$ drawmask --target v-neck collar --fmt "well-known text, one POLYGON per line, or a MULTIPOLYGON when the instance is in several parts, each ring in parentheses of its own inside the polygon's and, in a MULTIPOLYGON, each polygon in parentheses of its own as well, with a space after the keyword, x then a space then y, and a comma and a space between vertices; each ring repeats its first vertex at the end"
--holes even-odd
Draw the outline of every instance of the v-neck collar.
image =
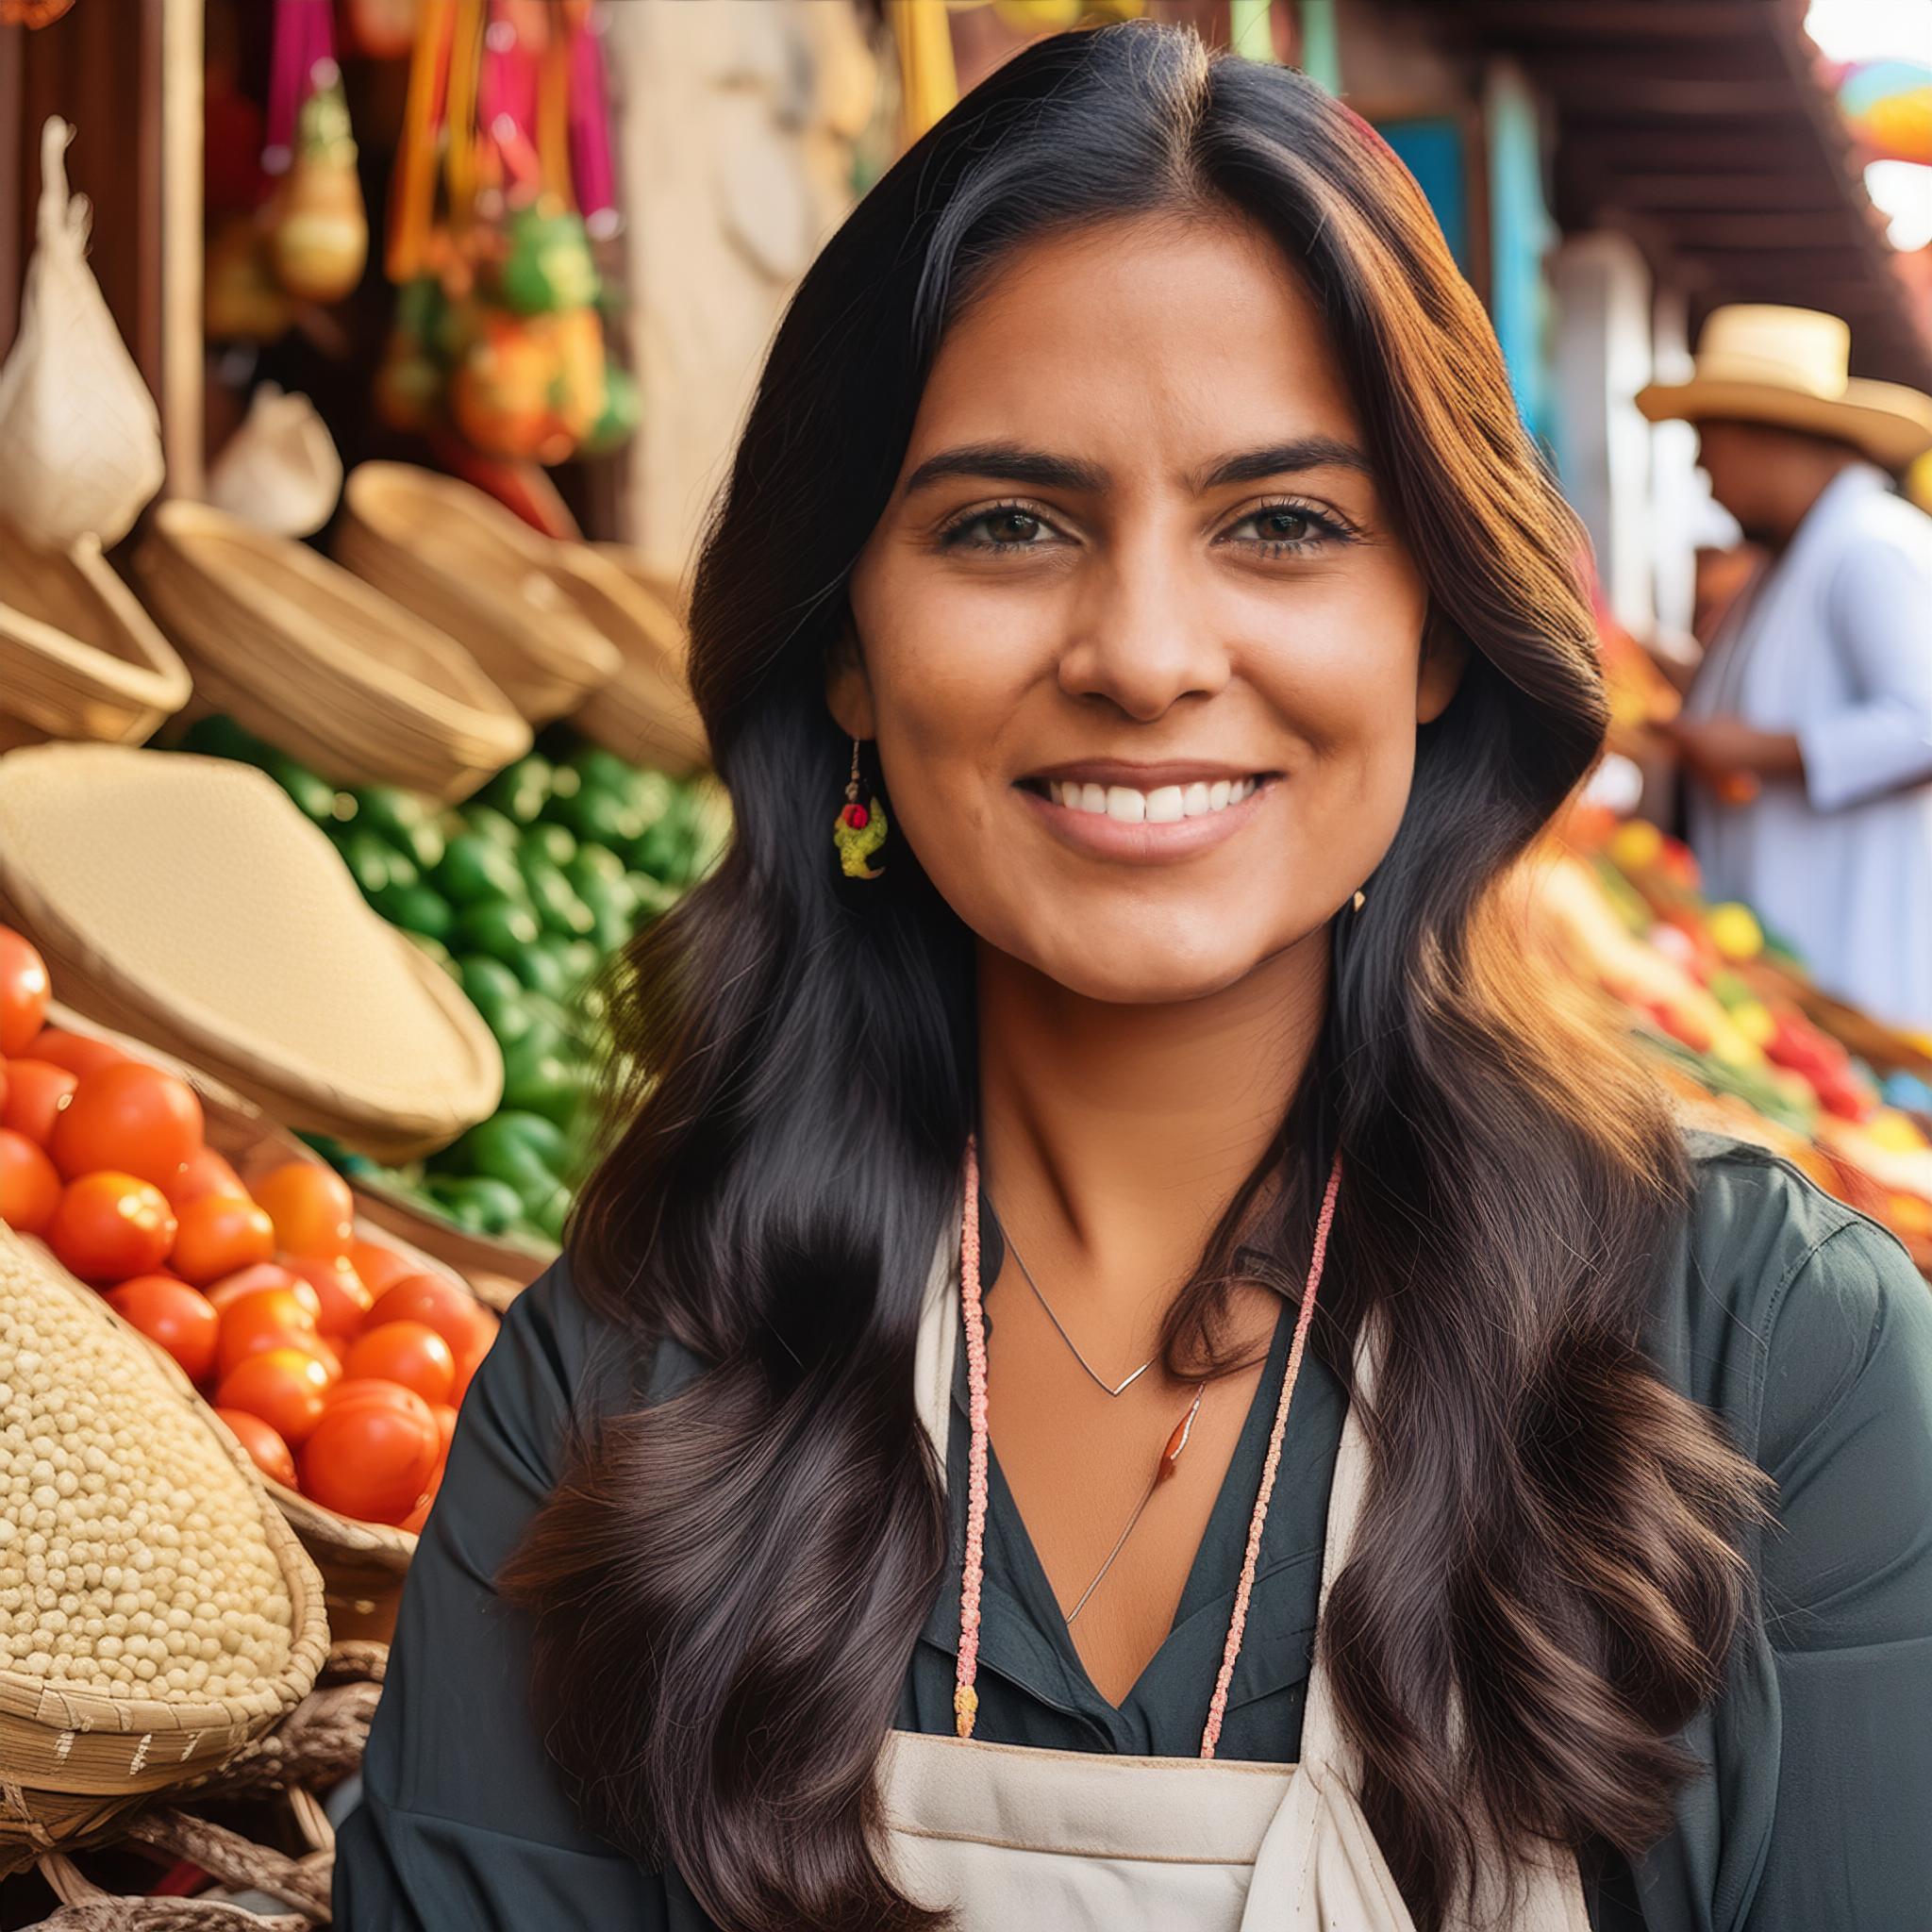
MULTIPOLYGON (((1044 1704, 1089 1725, 1102 1749, 1141 1750, 1170 1707, 1205 1715, 1219 1669, 1251 1515, 1292 1335, 1294 1307, 1284 1299, 1264 1367, 1165 1637, 1118 1707, 1106 1700, 1085 1668, 1013 1495, 989 1444, 986 1550, 981 1604, 980 1664, 1044 1704)), ((1319 1584, 1326 1491, 1346 1401, 1339 1385, 1311 1356, 1306 1358, 1287 1432, 1296 1453, 1284 1458, 1284 1476, 1296 1465, 1321 1485, 1320 1499, 1290 1493, 1280 1478, 1266 1526, 1243 1643, 1230 1685, 1230 1709, 1307 1675, 1319 1584)), ((956 1351, 948 1451, 949 1562, 923 1636, 927 1642, 957 1656, 959 1625, 958 1578, 964 1534, 965 1452, 970 1414, 965 1350, 956 1351)), ((981 1190, 980 1226, 983 1279, 996 1281, 1006 1246, 989 1198, 981 1190)))

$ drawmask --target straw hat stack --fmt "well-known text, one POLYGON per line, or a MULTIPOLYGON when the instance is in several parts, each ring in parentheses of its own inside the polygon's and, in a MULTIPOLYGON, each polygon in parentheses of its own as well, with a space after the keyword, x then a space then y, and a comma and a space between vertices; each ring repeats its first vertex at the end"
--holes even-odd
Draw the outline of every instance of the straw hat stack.
POLYGON ((558 582, 552 567, 558 546, 483 491, 463 481, 406 464, 369 461, 351 471, 333 547, 338 560, 427 624, 461 641, 525 718, 536 724, 570 714, 618 674, 619 649, 591 623, 558 582))
POLYGON ((461 646, 300 542, 263 532, 208 506, 178 501, 159 507, 134 562, 148 602, 182 649, 202 699, 342 785, 393 784, 448 801, 462 798, 530 746, 529 727, 461 646))
POLYGON ((0 749, 50 738, 140 742, 189 702, 192 686, 185 665, 104 558, 97 539, 84 536, 68 549, 52 549, 35 543, 13 526, 0 522, 0 749))
POLYGON ((710 762, 708 741, 686 680, 687 635, 658 579, 650 575, 638 552, 618 544, 558 543, 551 561, 552 576, 580 613, 617 646, 621 661, 617 675, 575 712, 573 722, 591 739, 627 759, 677 774, 702 768, 710 762))

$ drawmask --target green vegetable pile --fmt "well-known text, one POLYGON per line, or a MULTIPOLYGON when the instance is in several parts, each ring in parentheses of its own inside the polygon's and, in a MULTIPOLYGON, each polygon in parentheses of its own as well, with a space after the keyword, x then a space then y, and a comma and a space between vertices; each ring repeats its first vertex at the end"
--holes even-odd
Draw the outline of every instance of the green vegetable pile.
POLYGON ((664 911, 718 859, 728 833, 728 808, 714 779, 678 779, 643 770, 559 728, 459 808, 444 808, 393 787, 338 788, 225 717, 208 717, 189 727, 182 748, 257 764, 333 840, 368 902, 455 976, 499 1042, 506 1071, 502 1109, 421 1165, 391 1170, 328 1142, 321 1150, 354 1177, 377 1183, 475 1234, 555 1243, 570 1203, 578 1116, 603 1049, 597 974, 607 958, 664 911))

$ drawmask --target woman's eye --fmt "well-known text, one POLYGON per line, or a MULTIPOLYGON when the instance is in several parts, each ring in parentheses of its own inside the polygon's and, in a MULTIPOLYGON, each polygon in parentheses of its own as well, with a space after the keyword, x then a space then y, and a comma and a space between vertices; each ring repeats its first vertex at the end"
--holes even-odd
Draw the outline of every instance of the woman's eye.
POLYGON ((1024 508, 1008 507, 978 512, 957 524, 944 533, 941 541, 947 547, 1000 551, 1010 551, 1025 547, 1041 547, 1037 539, 1050 529, 1041 517, 1024 508))
POLYGON ((1347 534, 1337 522, 1310 508, 1284 505, 1270 507, 1251 513, 1234 527, 1238 531, 1248 525, 1256 526, 1257 536, 1241 541, 1256 542, 1269 555, 1307 552, 1326 541, 1346 541, 1347 534))

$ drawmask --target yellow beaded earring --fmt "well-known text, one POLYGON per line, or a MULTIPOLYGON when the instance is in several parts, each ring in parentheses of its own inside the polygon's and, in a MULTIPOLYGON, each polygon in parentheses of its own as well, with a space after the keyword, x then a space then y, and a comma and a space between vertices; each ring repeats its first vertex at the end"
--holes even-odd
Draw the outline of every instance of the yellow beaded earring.
POLYGON ((888 827, 885 812, 876 795, 872 797, 869 808, 859 803, 859 740, 854 737, 850 777, 845 788, 845 802, 834 821, 833 839, 845 877, 874 879, 881 876, 884 867, 873 868, 866 861, 884 844, 888 827))

